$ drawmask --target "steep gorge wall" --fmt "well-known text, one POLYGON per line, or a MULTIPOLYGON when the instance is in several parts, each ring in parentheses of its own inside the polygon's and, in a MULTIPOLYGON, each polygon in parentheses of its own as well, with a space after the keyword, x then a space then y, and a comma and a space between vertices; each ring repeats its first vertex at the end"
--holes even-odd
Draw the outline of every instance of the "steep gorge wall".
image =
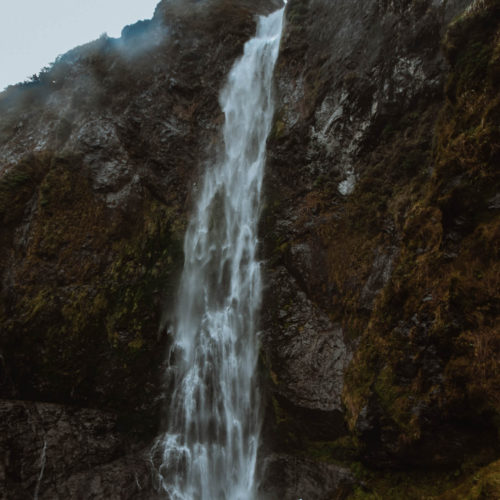
MULTIPOLYGON (((272 498, 418 498, 434 495, 496 498, 500 391, 498 303, 499 273, 499 3, 493 0, 471 2, 456 0, 289 0, 276 81, 278 108, 270 141, 265 203, 261 227, 268 282, 262 315, 262 379, 268 407, 263 433, 263 493, 272 498)), ((35 81, 9 89, 0 96, 0 451, 0 474, 6 498, 31 498, 37 487, 41 498, 155 498, 147 450, 159 424, 162 388, 161 371, 168 339, 169 311, 182 262, 183 231, 200 171, 213 154, 222 120, 217 97, 227 71, 254 30, 254 14, 275 8, 279 2, 169 0, 159 3, 154 19, 125 29, 121 41, 102 39, 68 53, 35 81)))
MULTIPOLYGON (((287 22, 278 66, 277 89, 280 104, 269 146, 267 206, 262 225, 268 259, 269 278, 263 336, 269 380, 269 434, 285 463, 300 476, 296 457, 315 457, 323 462, 347 464, 360 461, 367 468, 357 472, 383 498, 420 497, 445 490, 442 480, 452 470, 459 477, 499 457, 500 326, 498 322, 499 180, 498 89, 500 6, 498 2, 361 1, 291 0, 287 6, 287 22), (392 471, 400 487, 390 491, 390 471, 383 484, 369 481, 374 468, 392 471)), ((311 497, 330 498, 312 488, 311 497)), ((300 483, 289 495, 303 495, 300 483)))

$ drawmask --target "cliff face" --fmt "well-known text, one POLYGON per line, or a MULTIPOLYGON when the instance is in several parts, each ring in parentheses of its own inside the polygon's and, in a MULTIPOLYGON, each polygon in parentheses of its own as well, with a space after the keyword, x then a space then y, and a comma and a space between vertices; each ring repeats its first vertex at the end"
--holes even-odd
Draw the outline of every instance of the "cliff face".
MULTIPOLYGON (((277 446, 284 454, 315 456, 326 462, 361 460, 364 466, 406 471, 467 468, 464 463, 484 464, 498 456, 499 388, 498 253, 499 221, 498 50, 499 2, 466 2, 396 1, 290 1, 287 7, 287 25, 278 66, 277 89, 280 104, 269 146, 267 208, 262 225, 269 262, 268 302, 273 306, 264 310, 264 345, 269 372, 270 427, 274 421, 277 446)), ((418 474, 394 492, 378 484, 375 490, 382 498, 421 497, 418 474)), ((435 494, 446 488, 434 476, 435 494)))
POLYGON ((217 100, 228 71, 255 29, 255 15, 277 8, 273 2, 161 1, 153 19, 126 28, 120 40, 103 38, 67 53, 34 81, 7 89, 0 97, 0 389, 2 420, 0 472, 6 498, 32 497, 37 487, 40 498, 75 498, 88 493, 86 484, 99 498, 151 498, 151 474, 146 464, 151 440, 158 431, 162 405, 163 383, 161 376, 168 340, 168 316, 183 261, 182 243, 191 194, 201 171, 213 154, 222 118, 217 100), (11 400, 50 402, 56 406, 26 405, 11 400), (89 414, 81 414, 65 405, 94 408, 89 414), (131 472, 134 459, 138 463, 137 481, 131 472), (39 481, 45 441, 46 464, 39 481))
MULTIPOLYGON (((276 78, 277 111, 269 145, 265 208, 261 226, 267 287, 262 314, 262 380, 268 408, 263 433, 263 498, 362 498, 371 494, 392 498, 467 494, 494 498, 498 461, 468 480, 467 476, 497 458, 500 413, 499 262, 499 47, 500 5, 498 1, 370 0, 289 0, 276 78)), ((4 497, 70 498, 92 494, 99 498, 154 498, 148 452, 159 423, 164 394, 161 376, 168 340, 169 312, 183 260, 182 243, 191 197, 203 166, 214 156, 221 122, 217 96, 231 65, 254 30, 254 15, 280 6, 272 1, 161 1, 153 19, 125 28, 121 40, 102 39, 69 52, 32 82, 13 87, 0 95, 0 422, 0 476, 6 485, 4 497)))

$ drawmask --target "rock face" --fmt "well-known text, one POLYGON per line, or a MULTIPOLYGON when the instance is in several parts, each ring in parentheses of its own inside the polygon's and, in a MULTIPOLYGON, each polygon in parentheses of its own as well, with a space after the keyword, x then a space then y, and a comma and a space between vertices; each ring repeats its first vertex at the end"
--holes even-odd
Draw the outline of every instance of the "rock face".
MULTIPOLYGON (((500 64, 500 3, 496 0, 289 0, 276 77, 277 114, 269 142, 265 205, 261 227, 267 286, 263 303, 261 373, 266 412, 263 428, 261 498, 303 499, 437 497, 495 498, 500 412, 499 264, 500 64)), ((125 28, 119 40, 104 38, 70 51, 32 81, 8 88, 0 97, 0 474, 3 498, 156 498, 148 458, 168 390, 161 377, 169 336, 170 310, 183 260, 182 240, 191 202, 202 167, 215 156, 221 121, 218 94, 228 70, 255 29, 255 15, 280 7, 279 0, 162 0, 152 19, 125 28)))
POLYGON ((161 1, 153 19, 125 28, 119 40, 103 38, 63 55, 33 81, 8 88, 0 97, 0 397, 6 400, 43 401, 89 409, 80 415, 69 409, 57 410, 72 431, 61 428, 59 416, 48 416, 33 433, 26 422, 38 407, 28 410, 15 405, 4 412, 2 435, 26 436, 19 442, 9 439, 3 442, 11 457, 2 470, 6 498, 33 498, 43 442, 41 427, 54 436, 47 446, 45 474, 37 489, 39 498, 141 498, 139 489, 151 475, 136 447, 147 445, 157 432, 163 403, 162 367, 168 342, 169 309, 183 262, 182 240, 192 191, 201 170, 215 152, 222 115, 218 103, 219 91, 232 64, 255 29, 255 15, 276 9, 278 2, 195 1, 161 1), (92 425, 102 420, 102 450, 95 451, 83 443, 101 438, 93 434, 92 425), (81 449, 65 455, 70 444, 58 448, 54 442, 66 442, 67 431, 73 433, 81 449), (132 474, 134 460, 139 463, 137 484, 132 474), (133 444, 123 444, 125 434, 133 444))
MULTIPOLYGON (((495 1, 480 2, 289 0, 277 75, 278 109, 269 148, 267 203, 262 225, 269 280, 264 317, 263 341, 269 388, 269 438, 277 449, 331 461, 359 459, 368 467, 409 470, 441 467, 454 469, 468 459, 480 466, 498 456, 499 387, 498 256, 499 216, 495 201, 499 188, 498 41, 500 4, 495 1), (316 409, 336 409, 336 413, 312 415, 316 409), (343 411, 347 429, 338 423, 343 411)), ((374 492, 384 498, 399 498, 410 490, 396 492, 382 489, 374 492)), ((422 489, 426 479, 411 477, 422 489)), ((425 494, 416 487, 414 498, 425 494)))
POLYGON ((348 469, 332 464, 320 463, 310 460, 287 455, 272 455, 267 457, 263 465, 266 472, 258 497, 267 500, 282 498, 293 499, 302 498, 341 498, 345 492, 349 491, 353 481, 353 477, 348 469))
MULTIPOLYGON (((142 444, 130 438, 124 430, 120 430, 120 425, 117 415, 99 410, 82 409, 44 403, 31 403, 5 400, 0 402, 0 448, 2 455, 0 466, 0 476, 4 486, 1 498, 45 498, 49 499, 66 498, 154 498, 148 461, 149 450, 137 449, 142 444)), ((147 447, 144 441, 142 447, 147 447)))

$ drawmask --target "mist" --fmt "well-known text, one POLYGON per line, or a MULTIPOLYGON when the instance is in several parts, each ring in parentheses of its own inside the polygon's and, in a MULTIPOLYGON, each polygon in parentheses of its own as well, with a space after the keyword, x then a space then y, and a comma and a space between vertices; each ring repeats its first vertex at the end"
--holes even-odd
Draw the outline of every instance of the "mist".
POLYGON ((159 0, 88 0, 84 2, 77 0, 48 0, 44 3, 31 0, 20 0, 16 2, 4 2, 0 9, 0 91, 9 85, 24 81, 55 60, 57 56, 66 52, 74 47, 96 39, 104 33, 111 37, 119 37, 123 27, 142 19, 150 19, 159 0))

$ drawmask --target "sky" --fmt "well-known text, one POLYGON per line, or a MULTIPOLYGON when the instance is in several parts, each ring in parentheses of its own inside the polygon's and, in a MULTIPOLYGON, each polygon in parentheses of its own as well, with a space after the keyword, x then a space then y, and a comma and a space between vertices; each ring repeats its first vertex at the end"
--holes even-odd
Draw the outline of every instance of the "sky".
POLYGON ((106 33, 111 37, 119 37, 122 27, 142 19, 150 19, 159 0, 0 0, 0 91, 9 85, 24 81, 55 60, 57 56, 77 46, 98 38, 101 34, 106 33))

